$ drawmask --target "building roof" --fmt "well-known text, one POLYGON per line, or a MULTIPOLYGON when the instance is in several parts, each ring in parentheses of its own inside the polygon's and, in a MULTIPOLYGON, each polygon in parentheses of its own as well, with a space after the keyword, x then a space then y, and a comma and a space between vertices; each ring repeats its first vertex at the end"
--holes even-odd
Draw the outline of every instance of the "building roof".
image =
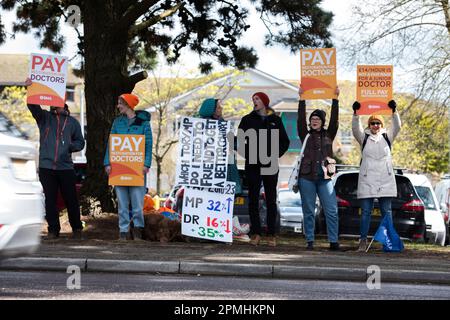
MULTIPOLYGON (((0 85, 5 86, 24 85, 24 81, 29 74, 29 59, 30 55, 26 54, 0 54, 0 85)), ((74 75, 72 71, 72 67, 69 65, 67 85, 72 86, 77 85, 83 83, 83 79, 80 78, 74 75)))

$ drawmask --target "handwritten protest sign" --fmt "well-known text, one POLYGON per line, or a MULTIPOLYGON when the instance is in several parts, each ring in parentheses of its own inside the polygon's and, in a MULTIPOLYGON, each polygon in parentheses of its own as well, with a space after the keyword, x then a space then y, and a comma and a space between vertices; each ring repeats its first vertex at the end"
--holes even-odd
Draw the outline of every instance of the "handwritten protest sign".
POLYGON ((182 215, 182 234, 187 236, 224 242, 232 242, 232 228, 233 212, 235 189, 235 182, 226 182, 224 189, 215 189, 195 188, 187 187, 184 193, 182 215))
POLYGON ((336 68, 336 48, 327 48, 325 49, 304 49, 300 51, 301 73, 301 84, 304 91, 301 99, 330 99, 335 98, 335 90, 337 85, 336 68))
POLYGON ((30 65, 29 78, 33 81, 32 85, 27 88, 27 103, 60 107, 64 107, 65 99, 67 76, 68 61, 67 57, 49 55, 39 54, 31 54, 30 65))
POLYGON ((381 114, 389 114, 392 112, 387 105, 388 101, 392 99, 393 91, 393 65, 357 65, 357 101, 360 101, 361 107, 357 113, 358 115, 381 114))
POLYGON ((109 141, 109 152, 110 156, 111 172, 109 176, 109 185, 122 186, 144 186, 144 179, 143 170, 145 158, 145 135, 135 135, 111 134, 109 141))
POLYGON ((180 120, 179 157, 177 162, 176 177, 176 184, 195 187, 212 188, 224 188, 227 176, 228 152, 228 147, 227 134, 230 130, 230 122, 224 121, 185 117, 180 120))

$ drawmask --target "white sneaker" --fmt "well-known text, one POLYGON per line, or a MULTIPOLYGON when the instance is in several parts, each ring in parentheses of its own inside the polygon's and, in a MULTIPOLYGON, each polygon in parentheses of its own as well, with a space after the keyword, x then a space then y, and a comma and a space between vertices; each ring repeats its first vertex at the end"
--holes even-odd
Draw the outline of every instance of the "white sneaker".
POLYGON ((246 234, 242 234, 240 235, 233 235, 233 241, 248 242, 250 242, 250 237, 246 234))

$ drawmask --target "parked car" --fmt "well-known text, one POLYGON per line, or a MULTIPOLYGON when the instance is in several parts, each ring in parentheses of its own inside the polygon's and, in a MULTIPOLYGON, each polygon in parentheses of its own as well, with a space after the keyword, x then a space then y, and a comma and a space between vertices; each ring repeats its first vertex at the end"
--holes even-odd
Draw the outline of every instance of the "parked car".
MULTIPOLYGON (((237 216, 240 224, 250 224, 250 219, 248 211, 248 182, 245 174, 245 170, 239 169, 239 175, 241 180, 242 192, 241 194, 235 195, 234 207, 233 212, 233 216, 237 216)), ((263 230, 265 233, 267 230, 267 210, 265 202, 265 193, 263 188, 261 187, 259 206, 260 219, 263 230)), ((184 192, 184 187, 180 187, 176 192, 175 198, 176 200, 175 205, 172 209, 180 213, 182 212, 182 207, 184 192)), ((278 232, 280 229, 280 215, 279 206, 276 207, 278 211, 276 228, 278 232)))
POLYGON ((177 191, 181 188, 181 185, 175 185, 172 189, 169 194, 166 198, 165 203, 164 201, 164 206, 171 209, 175 209, 173 208, 176 207, 176 195, 177 191))
POLYGON ((404 174, 411 181, 419 196, 423 202, 425 207, 425 220, 427 227, 427 231, 425 241, 437 244, 444 246, 446 241, 447 226, 446 225, 435 194, 431 184, 427 177, 425 175, 413 174, 404 174))
MULTIPOLYGON (((76 179, 76 191, 79 198, 81 188, 86 175, 87 164, 85 158, 84 160, 80 160, 74 161, 74 167, 76 179)), ((59 212, 65 209, 66 207, 64 200, 60 191, 58 191, 57 202, 56 200, 57 209, 59 212)))
POLYGON ((435 192, 439 206, 441 210, 447 227, 446 244, 449 245, 450 243, 450 176, 445 176, 435 187, 435 192))
POLYGON ((17 138, 22 139, 28 140, 29 138, 27 134, 21 130, 9 119, 1 112, 0 113, 0 131, 2 134, 17 138))
POLYGON ((281 231, 293 232, 298 233, 304 233, 303 216, 302 206, 301 199, 299 193, 295 193, 287 188, 282 188, 284 189, 279 189, 278 196, 280 215, 280 227, 281 231))
POLYGON ((0 258, 18 256, 32 253, 36 251, 40 243, 40 235, 42 227, 44 214, 44 199, 42 187, 38 180, 36 172, 36 147, 30 142, 4 133, 6 129, 0 122, 0 239, 0 258))
MULTIPOLYGON (((410 239, 416 241, 424 241, 426 235, 425 212, 424 205, 414 188, 410 180, 402 174, 397 173, 395 176, 397 188, 397 197, 392 199, 392 213, 394 226, 400 237, 410 239)), ((357 198, 358 170, 339 171, 333 178, 334 187, 335 187, 338 206, 339 222, 339 232, 340 236, 360 236, 360 219, 361 211, 360 202, 357 198)), ((376 231, 381 221, 381 214, 378 201, 375 200, 369 232, 369 235, 373 235, 376 231)), ((319 213, 316 227, 320 233, 326 233, 326 224, 323 209, 319 207, 319 213)))

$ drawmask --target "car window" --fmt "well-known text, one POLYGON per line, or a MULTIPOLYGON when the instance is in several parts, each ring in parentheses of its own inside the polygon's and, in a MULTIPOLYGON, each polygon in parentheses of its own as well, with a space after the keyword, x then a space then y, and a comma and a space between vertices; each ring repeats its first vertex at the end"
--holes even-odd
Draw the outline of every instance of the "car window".
MULTIPOLYGON (((343 174, 338 177, 336 181, 335 188, 336 194, 340 197, 347 200, 357 199, 358 173, 349 173, 347 174, 343 174)), ((415 192, 410 180, 403 176, 396 175, 397 195, 397 199, 404 201, 408 201, 412 200, 415 196, 415 192)))
POLYGON ((296 207, 301 206, 301 202, 299 194, 296 194, 290 191, 280 191, 278 195, 279 197, 280 206, 283 207, 296 207))
POLYGON ((415 186, 416 190, 419 196, 423 202, 425 206, 426 209, 435 210, 437 209, 436 205, 434 202, 434 200, 431 191, 428 187, 420 186, 415 186))
POLYGON ((7 135, 12 136, 17 138, 28 139, 28 136, 17 128, 12 122, 1 113, 0 114, 0 132, 1 132, 7 135))
POLYGON ((347 198, 345 199, 355 198, 358 196, 357 195, 358 173, 349 173, 349 174, 345 174, 341 175, 338 177, 336 182, 335 187, 336 194, 340 197, 347 198))

